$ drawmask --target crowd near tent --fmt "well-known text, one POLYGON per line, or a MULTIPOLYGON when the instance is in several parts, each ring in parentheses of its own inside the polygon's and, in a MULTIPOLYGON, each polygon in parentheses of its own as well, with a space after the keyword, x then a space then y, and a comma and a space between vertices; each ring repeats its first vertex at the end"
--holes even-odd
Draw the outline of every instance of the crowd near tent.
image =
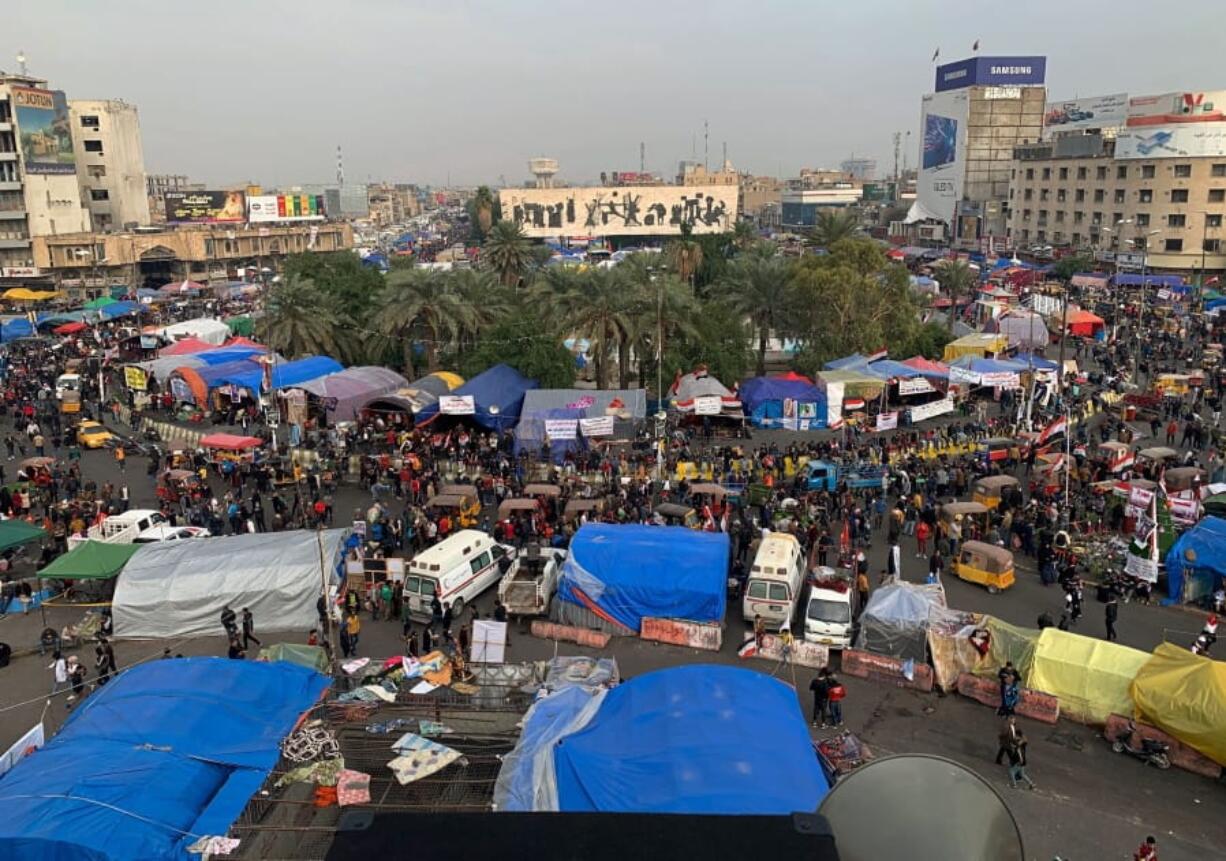
POLYGON ((525 377, 509 365, 498 364, 477 375, 447 395, 448 400, 441 407, 439 401, 426 405, 417 416, 417 424, 422 425, 434 422, 441 417, 467 419, 488 430, 502 431, 514 427, 518 422, 526 392, 538 387, 537 382, 525 377))
POLYGON ((863 610, 860 621, 861 628, 855 648, 899 658, 923 662, 926 658, 928 621, 932 608, 945 607, 944 591, 938 586, 918 585, 899 580, 879 587, 873 591, 868 603, 863 610))
POLYGON ((1132 705, 1129 689, 1136 674, 1150 657, 1147 653, 1111 642, 1083 636, 1049 627, 1042 630, 1036 642, 1031 672, 1022 678, 1028 687, 1059 697, 1061 712, 1092 723, 1103 724, 1110 714, 1128 714, 1132 705))
POLYGON ((741 401, 753 425, 758 427, 815 430, 826 427, 827 410, 825 393, 808 378, 793 372, 783 374, 753 378, 744 382, 740 389, 741 401))
POLYGON ((555 611, 565 619, 592 621, 615 633, 639 632, 643 617, 652 617, 718 623, 724 618, 730 549, 727 533, 701 532, 681 527, 672 527, 587 523, 574 536, 560 576, 555 611))
POLYGON ((363 405, 372 399, 400 390, 408 385, 407 381, 399 374, 389 369, 377 366, 358 366, 303 382, 301 388, 310 394, 324 401, 333 421, 352 421, 357 417, 363 405))
POLYGON ((1226 519, 1211 516, 1204 518, 1193 527, 1182 534, 1168 550, 1165 560, 1168 579, 1168 591, 1175 603, 1193 601, 1220 588, 1226 575, 1226 519))
POLYGON ((561 462, 566 455, 587 450, 592 443, 604 439, 630 439, 646 416, 646 392, 642 389, 614 390, 534 389, 526 392, 514 439, 514 452, 517 456, 522 452, 538 455, 547 438, 550 445, 550 456, 554 462, 561 462), (611 425, 585 429, 581 420, 611 418, 611 425))
POLYGON ((320 533, 304 530, 207 538, 207 551, 197 540, 144 544, 125 566, 117 581, 112 607, 116 636, 140 638, 162 638, 218 634, 220 613, 227 604, 237 612, 249 606, 261 630, 305 632, 318 622, 316 603, 325 585, 335 582, 346 530, 334 529, 320 533))
POLYGON ((1105 321, 1093 313, 1080 308, 1070 307, 1067 313, 1067 333, 1072 336, 1105 340, 1105 321))
POLYGON ((755 671, 723 666, 689 665, 650 672, 595 695, 572 687, 539 701, 525 720, 524 732, 514 754, 506 758, 494 800, 500 811, 612 812, 776 815, 815 810, 829 788, 818 762, 794 691, 783 682, 755 671))
POLYGON ((1226 764, 1226 663, 1195 654, 1171 643, 1161 643, 1138 672, 1131 686, 1131 695, 1138 718, 1163 730, 1218 763, 1226 764))
POLYGON ((223 658, 182 658, 135 664, 81 703, 46 746, 20 761, 0 781, 0 857, 11 859, 78 859, 85 861, 130 861, 134 859, 191 858, 189 847, 203 835, 225 835, 279 760, 279 742, 327 687, 329 678, 311 670, 283 662, 234 661, 223 658))
POLYGON ((679 376, 670 388, 669 393, 671 407, 681 413, 702 416, 720 416, 738 418, 744 416, 741 400, 717 379, 709 374, 704 366, 688 374, 679 376))

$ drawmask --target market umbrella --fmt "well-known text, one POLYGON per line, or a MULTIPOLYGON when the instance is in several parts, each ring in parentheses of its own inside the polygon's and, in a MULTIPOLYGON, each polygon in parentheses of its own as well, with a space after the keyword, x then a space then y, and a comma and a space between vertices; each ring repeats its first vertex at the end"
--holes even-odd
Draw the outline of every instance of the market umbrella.
POLYGON ((66 323, 56 327, 52 330, 54 334, 61 335, 66 335, 78 332, 87 328, 87 323, 77 321, 66 323))
POLYGON ((109 305, 113 304, 119 300, 108 296, 102 296, 92 300, 84 305, 83 307, 88 310, 98 310, 109 305))

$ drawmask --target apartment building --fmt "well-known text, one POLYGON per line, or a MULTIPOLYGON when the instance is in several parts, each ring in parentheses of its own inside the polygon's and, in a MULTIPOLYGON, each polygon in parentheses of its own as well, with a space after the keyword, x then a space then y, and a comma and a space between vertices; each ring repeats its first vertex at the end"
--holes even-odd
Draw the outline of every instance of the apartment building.
POLYGON ((104 232, 150 225, 150 211, 139 119, 136 107, 121 100, 73 100, 68 103, 73 135, 73 145, 77 175, 83 202, 90 212, 94 231, 104 232))

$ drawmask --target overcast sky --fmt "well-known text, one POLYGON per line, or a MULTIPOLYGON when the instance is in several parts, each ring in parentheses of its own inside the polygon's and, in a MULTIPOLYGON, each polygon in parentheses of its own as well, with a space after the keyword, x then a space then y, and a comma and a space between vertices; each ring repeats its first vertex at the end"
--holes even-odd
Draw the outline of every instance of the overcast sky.
MULTIPOLYGON (((594 180, 602 170, 638 170, 640 140, 646 143, 646 167, 670 176, 694 146, 703 158, 702 121, 710 121, 710 162, 718 165, 724 141, 737 169, 793 176, 801 166, 833 167, 853 153, 878 158, 880 174, 892 171, 892 132, 918 128, 921 96, 933 89, 932 52, 940 47, 941 63, 966 57, 977 38, 983 54, 1046 54, 1048 88, 1052 98, 1226 87, 1221 61, 1221 6, 1210 0, 1187 0, 1171 8, 1129 0, 1109 5, 1047 1, 942 3, 925 0, 624 0, 609 4, 515 0, 3 0, 0 69, 15 70, 18 49, 28 55, 29 70, 76 98, 123 98, 140 109, 147 171, 184 174, 212 185, 248 180, 274 185, 333 180, 337 144, 343 146, 347 180, 441 183, 521 183, 531 155, 556 156, 567 180, 594 180)), ((919 136, 913 132, 907 163, 914 166, 919 136)))

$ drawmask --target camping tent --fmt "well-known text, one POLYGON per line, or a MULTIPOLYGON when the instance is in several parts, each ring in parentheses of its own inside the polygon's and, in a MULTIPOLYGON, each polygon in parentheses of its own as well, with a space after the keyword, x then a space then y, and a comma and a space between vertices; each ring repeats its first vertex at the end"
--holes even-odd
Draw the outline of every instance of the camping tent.
POLYGON ((1135 676, 1150 657, 1147 653, 1111 642, 1048 627, 1042 630, 1035 645, 1033 664, 1029 678, 1022 677, 1026 687, 1057 696, 1062 713, 1088 723, 1103 724, 1111 713, 1129 715, 1132 705, 1129 689, 1135 676))
MULTIPOLYGON (((631 438, 638 425, 646 416, 646 394, 644 389, 611 390, 535 389, 525 394, 520 420, 515 430, 514 453, 528 452, 536 456, 546 438, 546 421, 589 419, 610 416, 614 419, 610 438, 631 438)), ((551 458, 559 463, 568 452, 585 451, 590 437, 579 427, 572 438, 551 437, 551 458)))
POLYGON ((1189 602, 1194 601, 1221 588, 1226 571, 1226 519, 1210 516, 1203 519, 1192 528, 1180 535, 1168 551, 1165 560, 1168 582, 1168 592, 1174 602, 1189 602))
POLYGON ((724 617, 730 549, 728 534, 695 531, 688 528, 587 523, 574 536, 559 579, 555 612, 563 617, 578 620, 586 609, 598 624, 617 633, 639 632, 643 617, 671 618, 699 622, 722 622, 724 617))
POLYGON ((396 391, 373 398, 362 405, 361 409, 378 412, 401 411, 416 415, 429 405, 436 404, 439 396, 448 394, 466 383, 463 378, 453 373, 440 371, 425 376, 396 391))
POLYGON ((501 431, 514 427, 518 422, 526 392, 538 387, 537 382, 525 377, 509 365, 498 364, 477 375, 450 393, 455 398, 471 398, 472 413, 442 412, 437 401, 424 407, 417 415, 417 425, 432 423, 441 415, 450 415, 470 418, 477 424, 487 429, 501 431))
POLYGON ((92 540, 88 540, 54 560, 45 568, 38 572, 38 577, 45 579, 53 578, 74 580, 93 579, 109 579, 115 577, 129 560, 142 546, 138 544, 118 544, 92 540))
POLYGON ((1226 679, 1226 663, 1193 654, 1189 650, 1165 642, 1158 645, 1150 659, 1141 667, 1132 683, 1131 692, 1137 717, 1164 730, 1180 741, 1192 747, 1219 764, 1226 765, 1226 679))
POLYGON ((1008 338, 999 334, 977 332, 963 336, 945 346, 943 360, 948 363, 967 355, 983 358, 996 354, 1006 349, 1008 345, 1008 338))
POLYGON ((926 657, 927 636, 926 631, 932 608, 945 606, 944 592, 940 586, 919 585, 897 580, 873 590, 869 601, 863 610, 860 621, 861 629, 855 648, 898 658, 924 661, 926 657))
POLYGON ((186 848, 203 835, 225 835, 281 757, 279 743, 328 686, 329 677, 285 662, 232 661, 222 658, 184 658, 133 664, 72 711, 58 733, 42 749, 19 761, 0 782, 5 814, 0 820, 0 857, 8 859, 76 859, 86 861, 193 858, 186 848))
POLYGON ((116 635, 149 638, 212 635, 218 633, 220 611, 228 604, 236 609, 246 606, 252 610, 260 631, 304 631, 318 623, 316 604, 325 581, 335 582, 346 530, 335 529, 321 533, 322 549, 314 531, 298 530, 276 533, 261 533, 144 545, 129 561, 118 579, 112 606, 116 635), (321 573, 321 558, 327 570, 321 573))
POLYGON ((396 391, 407 385, 407 381, 399 374, 389 369, 377 366, 357 366, 306 382, 301 386, 305 391, 329 402, 328 408, 332 421, 351 421, 356 418, 363 404, 374 398, 396 391))
POLYGON ((1042 316, 1038 313, 1022 309, 1014 309, 1003 315, 996 321, 999 334, 1006 337, 1010 348, 1037 349, 1047 346, 1050 342, 1049 332, 1042 316))
POLYGON ((1067 313, 1067 333, 1072 336, 1105 340, 1105 321, 1100 317, 1086 310, 1070 306, 1067 313))
POLYGON ((786 374, 753 378, 745 381, 740 390, 742 402, 753 424, 758 427, 769 427, 805 430, 816 430, 826 427, 827 410, 825 393, 806 377, 790 372, 786 374))
MULTIPOLYGON (((283 363, 273 363, 270 375, 272 391, 300 386, 308 382, 343 370, 343 366, 335 360, 328 357, 318 356, 309 356, 283 363)), ((230 371, 215 378, 216 385, 233 385, 257 393, 262 390, 264 382, 264 364, 256 361, 247 361, 245 369, 230 371)))
POLYGON ((659 670, 639 676, 607 692, 584 726, 573 728, 552 747, 558 809, 565 812, 615 812, 778 815, 815 810, 829 787, 816 759, 806 723, 792 687, 756 671, 727 666, 691 665, 659 670))
POLYGON ((174 341, 183 337, 190 336, 214 345, 221 345, 226 340, 230 333, 229 327, 222 321, 211 318, 200 318, 173 324, 156 330, 153 332, 168 341, 174 341))
POLYGON ((704 366, 695 371, 677 378, 669 390, 670 403, 672 408, 682 413, 697 415, 721 415, 726 417, 739 418, 744 417, 740 399, 709 373, 704 366))

